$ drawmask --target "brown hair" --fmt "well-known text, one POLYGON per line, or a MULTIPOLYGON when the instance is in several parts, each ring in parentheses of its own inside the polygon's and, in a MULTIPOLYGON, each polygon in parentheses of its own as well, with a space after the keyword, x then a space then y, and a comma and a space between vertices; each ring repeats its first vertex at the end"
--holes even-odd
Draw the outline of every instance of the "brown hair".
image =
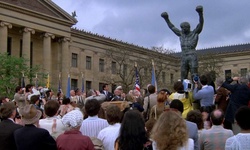
POLYGON ((47 116, 52 117, 56 114, 60 106, 61 105, 57 102, 59 101, 53 100, 49 100, 45 105, 44 107, 45 113, 47 116))
POLYGON ((180 81, 178 81, 174 83, 174 90, 177 91, 183 91, 184 89, 183 83, 180 81))
POLYGON ((192 110, 188 112, 186 120, 192 122, 196 123, 199 130, 204 128, 204 122, 203 121, 201 112, 198 110, 192 110))
POLYGON ((166 101, 168 97, 167 96, 166 92, 162 91, 160 91, 157 96, 157 102, 161 103, 166 101))
POLYGON ((120 108, 116 105, 112 105, 112 104, 108 106, 106 110, 106 116, 108 123, 112 125, 112 124, 119 123, 121 118, 121 113, 120 108))

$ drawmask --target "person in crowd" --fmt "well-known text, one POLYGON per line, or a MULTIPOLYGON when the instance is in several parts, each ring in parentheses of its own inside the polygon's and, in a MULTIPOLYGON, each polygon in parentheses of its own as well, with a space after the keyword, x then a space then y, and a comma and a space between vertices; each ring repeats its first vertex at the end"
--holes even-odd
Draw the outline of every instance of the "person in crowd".
POLYGON ((103 144, 104 148, 104 150, 114 150, 114 147, 115 141, 117 138, 119 134, 121 124, 120 126, 120 122, 121 114, 120 108, 116 105, 112 105, 112 104, 108 106, 106 110, 106 117, 109 124, 109 126, 101 130, 98 135, 97 138, 101 140, 103 144))
POLYGON ((189 111, 187 115, 186 120, 191 122, 196 123, 196 124, 198 128, 198 137, 200 137, 200 134, 204 129, 205 131, 204 127, 204 123, 202 115, 200 111, 201 110, 193 110, 189 111))
POLYGON ((131 109, 135 109, 141 112, 145 111, 144 110, 143 106, 142 105, 142 99, 135 94, 134 90, 130 90, 130 92, 126 95, 125 100, 124 102, 128 102, 129 104, 131 109))
POLYGON ((156 105, 153 106, 150 111, 150 119, 153 118, 156 120, 158 119, 161 114, 166 108, 166 102, 168 98, 166 92, 164 91, 160 91, 157 95, 157 101, 156 105))
POLYGON ((31 84, 27 84, 25 87, 25 95, 26 101, 28 99, 28 95, 32 94, 34 92, 32 90, 34 86, 31 84))
POLYGON ((15 150, 17 149, 15 143, 14 135, 14 131, 23 127, 20 125, 15 123, 14 121, 16 114, 16 107, 14 103, 10 102, 7 102, 0 106, 0 117, 3 119, 0 123, 0 149, 3 150, 15 150))
POLYGON ((122 86, 118 86, 114 91, 114 95, 112 99, 110 100, 113 101, 124 101, 126 94, 124 93, 123 92, 122 86))
POLYGON ((76 104, 82 105, 83 107, 84 102, 84 98, 81 91, 78 89, 80 88, 76 88, 75 91, 75 95, 77 102, 76 100, 76 104))
POLYGON ((99 92, 105 95, 106 97, 105 101, 111 101, 112 97, 113 99, 113 95, 110 91, 109 93, 109 88, 108 84, 103 84, 102 88, 103 89, 99 92))
POLYGON ((249 143, 250 135, 250 108, 247 106, 241 106, 237 111, 235 115, 235 119, 241 130, 240 133, 239 133, 236 135, 227 139, 226 142, 225 146, 225 150, 246 150, 250 149, 250 141, 249 143))
POLYGON ((182 82, 180 81, 178 81, 174 83, 174 90, 177 92, 172 93, 169 97, 170 101, 174 99, 178 99, 183 103, 184 109, 183 114, 182 112, 182 117, 185 118, 186 118, 188 112, 193 109, 192 104, 193 99, 192 97, 192 93, 187 91, 184 91, 184 87, 182 82))
POLYGON ((157 96, 155 86, 151 85, 149 85, 148 88, 149 95, 144 98, 143 109, 144 107, 144 119, 147 120, 149 119, 150 115, 150 111, 153 106, 157 104, 157 96))
POLYGON ((63 124, 61 119, 58 116, 58 112, 60 105, 57 101, 53 100, 50 100, 45 104, 44 109, 46 117, 47 118, 41 119, 39 121, 40 128, 44 128, 45 129, 56 139, 59 134, 63 133, 66 129, 65 125, 63 124), (55 129, 52 133, 52 127, 54 123, 55 121, 56 127, 55 129))
POLYGON ((17 105, 18 105, 18 101, 15 100, 22 96, 24 96, 23 93, 24 95, 24 90, 21 86, 17 86, 15 89, 14 99, 17 105))
POLYGON ((231 130, 225 129, 223 127, 224 116, 224 112, 222 110, 218 109, 217 109, 213 111, 212 110, 210 117, 212 124, 212 125, 211 129, 205 130, 202 131, 200 135, 200 149, 203 150, 224 150, 226 141, 229 137, 233 136, 233 132, 231 130))
POLYGON ((145 146, 143 145, 147 145, 148 139, 146 135, 145 125, 144 120, 141 114, 138 110, 128 110, 125 114, 121 124, 121 128, 120 129, 118 138, 116 139, 115 146, 115 150, 142 150, 145 146))
POLYGON ((211 125, 210 123, 209 116, 209 115, 213 110, 215 108, 213 103, 214 95, 214 90, 212 86, 208 85, 208 81, 207 76, 203 75, 200 77, 200 81, 196 82, 197 81, 194 81, 195 85, 195 90, 194 88, 193 94, 194 100, 199 100, 200 102, 200 109, 202 113, 204 121, 205 127, 205 129, 209 129, 211 125), (200 83, 202 87, 199 91, 198 89, 198 83, 200 83))
POLYGON ((90 137, 84 135, 83 136, 79 130, 83 120, 83 115, 81 111, 77 110, 72 110, 72 111, 66 114, 62 119, 63 124, 67 126, 69 128, 63 134, 59 135, 57 139, 56 138, 57 148, 59 150, 95 150, 94 147, 94 146, 90 138, 90 137))
MULTIPOLYGON (((199 144, 198 129, 196 124, 192 122, 188 121, 186 121, 186 125, 188 130, 188 137, 192 139, 193 139, 194 143, 194 150, 199 150, 200 148, 199 144)), ((172 100, 170 104, 170 108, 178 110, 181 115, 184 109, 183 104, 180 100, 172 100)))
POLYGON ((64 96, 64 94, 60 91, 58 92, 57 93, 57 100, 61 106, 64 96))
POLYGON ((250 99, 250 89, 248 86, 248 80, 244 77, 233 77, 235 78, 230 79, 232 78, 225 79, 227 80, 222 84, 222 86, 231 92, 230 97, 230 98, 226 112, 225 119, 227 123, 227 127, 225 128, 232 129, 232 124, 235 124, 234 119, 235 114, 237 110, 238 109, 242 106, 247 106, 250 99), (237 83, 235 84, 229 84, 233 82, 234 81, 237 83))
POLYGON ((75 90, 70 90, 70 101, 72 105, 75 105, 77 101, 76 96, 75 90))
POLYGON ((194 148, 194 142, 193 140, 188 138, 188 136, 186 124, 184 119, 182 118, 180 113, 176 110, 171 110, 171 109, 162 113, 162 114, 156 122, 153 128, 152 132, 151 137, 153 141, 153 149, 158 150, 176 150, 178 149, 189 150, 194 148))
POLYGON ((101 106, 98 100, 94 99, 88 99, 84 107, 85 108, 85 112, 88 116, 82 123, 80 130, 82 134, 91 137, 95 137, 96 139, 100 131, 109 125, 107 121, 107 120, 99 118, 97 116, 101 106))
POLYGON ((8 97, 4 96, 2 97, 0 97, 0 105, 1 105, 5 103, 10 101, 8 97))
POLYGON ((85 101, 85 105, 88 100, 95 99, 99 101, 99 103, 103 103, 105 101, 106 97, 105 95, 100 93, 99 91, 92 89, 90 89, 87 93, 85 101))
POLYGON ((210 71, 205 74, 207 78, 208 81, 207 84, 208 85, 212 86, 214 90, 214 94, 216 94, 216 92, 215 83, 214 83, 216 79, 216 72, 214 71, 210 71))
POLYGON ((28 105, 26 105, 21 111, 20 109, 22 116, 22 121, 25 125, 25 126, 19 129, 15 130, 14 135, 16 146, 17 146, 17 150, 46 150, 44 149, 52 150, 56 150, 57 148, 55 140, 52 137, 47 130, 41 128, 37 128, 39 127, 39 119, 42 115, 41 111, 37 110, 34 105, 30 104, 28 105))

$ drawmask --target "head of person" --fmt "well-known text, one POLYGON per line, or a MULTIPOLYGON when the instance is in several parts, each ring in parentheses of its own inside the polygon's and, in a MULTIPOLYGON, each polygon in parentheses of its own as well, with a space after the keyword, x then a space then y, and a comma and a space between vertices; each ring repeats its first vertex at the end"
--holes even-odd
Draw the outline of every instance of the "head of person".
POLYGON ((217 109, 213 111, 212 111, 210 115, 210 119, 213 125, 222 125, 224 121, 224 113, 221 109, 217 109))
POLYGON ((183 103, 179 100, 177 99, 173 99, 175 100, 172 100, 170 104, 170 108, 178 110, 181 114, 183 113, 184 109, 183 103))
POLYGON ((187 142, 188 138, 188 134, 185 120, 184 120, 178 112, 170 109, 170 110, 163 112, 158 119, 155 124, 153 128, 151 133, 151 137, 156 143, 158 149, 166 150, 169 149, 177 149, 182 146, 187 142))
POLYGON ((149 84, 148 89, 149 94, 151 94, 155 93, 156 90, 154 85, 150 85, 149 84))
POLYGON ((44 109, 46 116, 51 117, 55 116, 55 114, 56 116, 59 109, 60 105, 58 102, 59 101, 54 100, 50 100, 45 104, 44 109))
POLYGON ((239 126, 240 126, 241 130, 250 130, 250 108, 247 106, 243 106, 239 108, 236 113, 235 116, 236 121, 239 126))
POLYGON ((143 145, 147 140, 145 126, 144 120, 141 114, 138 110, 128 110, 124 115, 121 125, 120 132, 118 137, 118 141, 119 149, 136 150, 143 149, 143 145))
POLYGON ((216 83, 217 86, 221 86, 223 84, 224 80, 224 79, 220 77, 218 78, 217 78, 215 83, 216 83))
POLYGON ((74 90, 70 90, 70 96, 75 96, 75 91, 74 90))
POLYGON ((67 97, 63 98, 62 103, 64 105, 70 104, 71 100, 70 102, 70 98, 65 98, 67 97))
POLYGON ((69 112, 63 116, 62 120, 63 124, 69 128, 70 129, 75 129, 79 130, 81 126, 83 119, 83 115, 81 111, 77 110, 73 110, 69 112))
POLYGON ((78 87, 77 89, 76 87, 75 91, 75 95, 76 95, 80 96, 81 94, 81 92, 78 87))
POLYGON ((208 83, 208 79, 206 75, 202 75, 201 77, 200 75, 200 83, 203 85, 207 85, 208 83))
POLYGON ((17 86, 15 89, 15 93, 22 93, 22 87, 21 86, 17 86))
POLYGON ((22 113, 22 117, 21 119, 24 124, 34 124, 38 125, 39 120, 42 115, 42 112, 40 110, 36 109, 34 105, 32 104, 30 104, 25 106, 21 109, 20 110, 21 115, 22 113))
POLYGON ((96 116, 97 115, 99 111, 101 106, 99 102, 97 102, 99 101, 95 99, 91 99, 87 101, 84 107, 85 109, 86 114, 89 116, 96 116))
POLYGON ((103 84, 102 89, 103 90, 108 91, 109 90, 108 85, 109 84, 103 84))
POLYGON ((190 31, 190 24, 187 22, 182 22, 180 25, 181 28, 183 33, 186 34, 188 34, 190 31))
POLYGON ((186 120, 197 124, 198 129, 200 130, 204 128, 204 123, 202 117, 202 113, 198 110, 192 110, 188 112, 187 115, 186 120))
POLYGON ((97 96, 97 94, 96 90, 92 89, 90 89, 87 93, 86 97, 95 96, 97 96))
POLYGON ((32 92, 33 85, 31 84, 27 84, 25 87, 25 92, 32 92))
POLYGON ((30 98, 30 104, 38 104, 39 102, 39 100, 40 96, 36 95, 32 95, 30 98))
POLYGON ((7 102, 5 103, 0 106, 0 116, 2 119, 6 119, 10 118, 14 119, 14 118, 16 115, 16 107, 14 103, 12 102, 7 102))
POLYGON ((165 91, 160 91, 157 95, 157 102, 160 103, 164 103, 167 99, 168 97, 165 91))
POLYGON ((106 118, 109 124, 112 125, 116 123, 119 123, 121 118, 121 113, 120 108, 116 105, 112 105, 112 104, 108 106, 107 105, 106 112, 106 118))
POLYGON ((174 87, 173 87, 176 92, 180 91, 184 91, 184 87, 182 82, 180 81, 178 81, 174 83, 174 87))
POLYGON ((248 79, 245 77, 240 77, 239 79, 239 83, 245 85, 249 84, 248 83, 248 79))

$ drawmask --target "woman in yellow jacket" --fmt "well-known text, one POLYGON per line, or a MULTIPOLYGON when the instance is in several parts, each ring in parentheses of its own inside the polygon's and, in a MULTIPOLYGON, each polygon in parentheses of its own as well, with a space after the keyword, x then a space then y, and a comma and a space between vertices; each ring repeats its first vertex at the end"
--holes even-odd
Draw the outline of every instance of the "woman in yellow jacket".
POLYGON ((169 97, 170 101, 175 100, 173 99, 177 99, 179 100, 183 103, 184 109, 183 114, 182 112, 182 117, 185 118, 186 118, 187 114, 190 110, 193 110, 192 104, 193 100, 192 92, 188 92, 184 91, 184 87, 182 82, 180 81, 178 81, 174 83, 174 90, 177 92, 172 93, 169 97))

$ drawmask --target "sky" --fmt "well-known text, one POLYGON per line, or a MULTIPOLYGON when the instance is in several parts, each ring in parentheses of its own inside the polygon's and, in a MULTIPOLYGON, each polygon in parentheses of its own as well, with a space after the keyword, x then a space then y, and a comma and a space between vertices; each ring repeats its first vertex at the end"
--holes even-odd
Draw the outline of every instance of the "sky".
POLYGON ((199 41, 197 47, 199 49, 250 43, 250 21, 249 17, 250 11, 250 4, 249 0, 169 0, 51 0, 71 15, 74 10, 76 13, 78 22, 73 27, 108 37, 121 41, 147 48, 158 47, 162 46, 166 49, 169 49, 177 52, 181 51, 179 37, 174 34, 168 27, 161 15, 162 12, 167 12, 171 21, 176 27, 180 29, 180 24, 185 21, 190 23, 192 31, 196 27, 199 22, 199 18, 198 14, 195 10, 197 5, 203 5, 204 23, 203 29, 199 36, 199 41))

